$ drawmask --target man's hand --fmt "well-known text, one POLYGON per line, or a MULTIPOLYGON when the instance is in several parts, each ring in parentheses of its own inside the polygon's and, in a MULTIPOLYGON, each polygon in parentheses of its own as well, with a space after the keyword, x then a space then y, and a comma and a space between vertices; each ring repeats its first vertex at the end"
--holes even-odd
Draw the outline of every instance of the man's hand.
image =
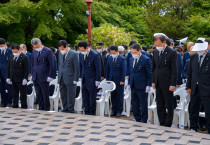
POLYGON ((181 85, 176 85, 176 88, 179 88, 180 86, 181 85))
POLYGON ((25 78, 22 82, 23 87, 25 85, 27 85, 27 80, 25 78))
POLYGON ((120 82, 120 85, 124 85, 124 82, 120 82))
POLYGON ((127 81, 129 78, 129 76, 126 76, 127 81))
POLYGON ((188 95, 189 94, 191 94, 191 89, 189 87, 187 90, 188 95))
POLYGON ((169 90, 173 92, 174 90, 175 92, 176 87, 172 86, 171 87, 170 85, 169 90))
POLYGON ((145 92, 148 93, 150 92, 151 88, 150 86, 146 86, 145 92))
POLYGON ((154 89, 156 89, 155 86, 154 82, 152 85, 153 90, 154 89))
POLYGON ((47 80, 47 82, 51 83, 49 82, 53 81, 53 78, 48 77, 47 80))
POLYGON ((101 77, 101 80, 105 79, 103 78, 105 77, 101 77))
POLYGON ((31 77, 31 74, 29 74, 29 77, 31 77))
POLYGON ((100 84, 100 81, 95 81, 95 85, 97 88, 100 84))
POLYGON ((7 84, 10 84, 11 86, 12 82, 10 79, 9 79, 6 79, 7 84))

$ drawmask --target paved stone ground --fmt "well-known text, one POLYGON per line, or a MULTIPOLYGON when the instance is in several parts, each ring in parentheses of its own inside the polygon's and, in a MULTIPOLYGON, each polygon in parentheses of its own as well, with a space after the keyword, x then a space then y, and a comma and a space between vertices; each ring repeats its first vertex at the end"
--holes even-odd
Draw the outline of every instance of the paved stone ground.
POLYGON ((75 114, 68 114, 59 112, 55 113, 51 113, 43 111, 33 111, 18 109, 12 109, 0 108, 0 144, 14 144, 23 145, 27 144, 34 145, 45 145, 49 144, 58 145, 71 145, 116 145, 147 145, 152 144, 163 145, 165 144, 170 145, 177 144, 175 145, 186 144, 201 144, 210 145, 210 135, 198 133, 190 133, 189 131, 163 127, 147 124, 138 123, 131 121, 124 120, 105 117, 91 116, 87 116, 75 114))

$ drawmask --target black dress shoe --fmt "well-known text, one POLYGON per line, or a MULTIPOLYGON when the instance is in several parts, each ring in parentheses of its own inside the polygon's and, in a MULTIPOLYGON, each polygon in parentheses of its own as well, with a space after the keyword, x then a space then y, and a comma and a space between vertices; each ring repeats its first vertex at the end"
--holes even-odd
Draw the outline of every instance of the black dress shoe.
POLYGON ((68 111, 68 113, 75 113, 75 111, 68 111))
POLYGON ((20 108, 17 106, 12 106, 12 108, 20 108))
POLYGON ((7 104, 6 107, 12 107, 11 104, 7 104))
POLYGON ((112 116, 116 116, 116 113, 113 112, 109 115, 112 116))
POLYGON ((66 110, 62 110, 63 113, 68 113, 68 111, 66 110))
POLYGON ((1 104, 0 107, 6 107, 6 105, 5 104, 1 104))
POLYGON ((202 125, 201 127, 200 125, 200 131, 206 131, 207 130, 205 126, 206 125, 202 125))
POLYGON ((117 112, 116 117, 121 117, 121 115, 122 114, 118 113, 117 112))

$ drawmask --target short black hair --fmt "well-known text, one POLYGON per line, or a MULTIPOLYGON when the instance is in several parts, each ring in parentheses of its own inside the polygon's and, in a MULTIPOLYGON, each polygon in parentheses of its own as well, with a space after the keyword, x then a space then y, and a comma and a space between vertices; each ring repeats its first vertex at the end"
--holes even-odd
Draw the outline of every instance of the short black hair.
POLYGON ((11 45, 10 42, 6 42, 8 48, 9 47, 10 49, 11 45))
POLYGON ((68 44, 66 40, 60 40, 57 45, 59 47, 63 46, 65 49, 68 45, 68 44))
MULTIPOLYGON (((166 37, 163 35, 158 35, 154 36, 154 37, 153 41, 157 41, 158 39, 162 42, 166 41, 166 37)), ((169 41, 170 41, 170 40, 169 39, 169 41)))
POLYGON ((128 50, 128 46, 125 44, 121 45, 126 49, 124 50, 128 50))
POLYGON ((52 50, 53 54, 56 50, 54 47, 50 47, 50 49, 52 50))
POLYGON ((142 49, 140 45, 141 44, 135 43, 129 48, 134 49, 136 49, 138 51, 142 49))
POLYGON ((145 52, 149 49, 148 48, 147 46, 143 46, 142 48, 145 52))
POLYGON ((6 43, 5 39, 1 38, 0 39, 0 45, 1 45, 6 43))
POLYGON ((89 43, 86 41, 81 41, 78 43, 78 47, 84 47, 84 49, 88 49, 86 48, 89 47, 89 43))
POLYGON ((153 48, 154 50, 154 45, 152 45, 148 48, 151 49, 153 48))
POLYGON ((171 44, 171 43, 170 39, 166 38, 166 43, 169 47, 171 44))
POLYGON ((110 48, 110 50, 115 50, 117 53, 118 50, 118 46, 116 45, 111 45, 110 48))
POLYGON ((78 48, 78 44, 75 45, 75 50, 79 49, 78 48))
POLYGON ((11 48, 12 50, 16 49, 19 50, 20 48, 21 47, 17 44, 15 43, 13 44, 12 44, 11 48))
POLYGON ((135 40, 131 40, 129 44, 129 48, 130 47, 134 44, 137 43, 135 40))

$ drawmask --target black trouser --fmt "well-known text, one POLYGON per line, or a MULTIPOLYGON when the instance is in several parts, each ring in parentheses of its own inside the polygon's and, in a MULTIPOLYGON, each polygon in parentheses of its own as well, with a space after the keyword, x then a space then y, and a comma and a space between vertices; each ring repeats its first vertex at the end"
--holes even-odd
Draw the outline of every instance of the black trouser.
POLYGON ((196 130, 197 130, 198 126, 199 112, 201 107, 201 103, 203 104, 205 112, 206 123, 209 134, 210 132, 210 110, 209 112, 210 108, 210 93, 209 96, 204 96, 203 97, 202 92, 199 91, 199 87, 197 84, 195 91, 195 92, 192 96, 191 94, 190 109, 190 113, 189 111, 190 119, 190 128, 196 130))
POLYGON ((19 98, 19 94, 20 92, 21 107, 22 108, 27 108, 27 85, 22 85, 22 82, 12 82, 13 92, 13 106, 14 108, 18 108, 19 98))
POLYGON ((169 86, 167 87, 159 85, 156 88, 156 98, 157 106, 157 110, 159 121, 161 126, 171 127, 173 119, 174 111, 174 101, 173 92, 169 91, 169 86), (167 113, 166 111, 167 108, 167 113))

